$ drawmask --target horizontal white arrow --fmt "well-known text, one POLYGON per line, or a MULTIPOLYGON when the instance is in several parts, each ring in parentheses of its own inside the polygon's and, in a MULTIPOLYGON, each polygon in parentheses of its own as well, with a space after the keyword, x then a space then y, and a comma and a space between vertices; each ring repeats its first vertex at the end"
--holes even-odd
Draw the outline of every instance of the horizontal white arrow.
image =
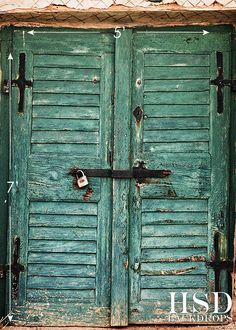
MULTIPOLYGON (((150 33, 167 34, 200 34, 205 35, 211 33, 205 30, 201 30, 203 31, 145 31, 145 33, 150 33)), ((143 31, 139 31, 136 33, 143 33, 143 31)))
POLYGON ((26 32, 31 35, 40 34, 75 34, 84 33, 84 32, 93 34, 97 33, 101 33, 98 31, 85 31, 87 30, 81 31, 38 31, 33 30, 26 32))

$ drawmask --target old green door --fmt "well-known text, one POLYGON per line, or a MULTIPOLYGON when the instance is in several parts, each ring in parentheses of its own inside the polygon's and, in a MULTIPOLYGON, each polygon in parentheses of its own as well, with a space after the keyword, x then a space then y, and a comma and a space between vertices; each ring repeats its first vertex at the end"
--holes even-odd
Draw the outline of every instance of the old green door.
MULTIPOLYGON (((217 77, 217 56, 224 59, 224 75, 229 80, 229 38, 226 34, 210 33, 206 35, 182 33, 167 34, 156 31, 134 32, 133 47, 132 110, 139 105, 143 110, 143 116, 140 121, 132 119, 132 147, 133 163, 144 161, 146 168, 171 170, 171 175, 161 179, 148 179, 132 184, 131 193, 132 204, 130 226, 130 312, 129 319, 130 323, 149 323, 168 322, 170 314, 170 292, 176 292, 176 301, 181 302, 183 292, 188 292, 188 313, 192 311, 192 296, 194 292, 206 293, 217 291, 227 291, 224 270, 219 279, 215 277, 213 269, 205 265, 217 255, 214 246, 219 245, 219 255, 224 259, 227 255, 228 197, 228 149, 229 127, 229 89, 224 89, 224 104, 222 114, 217 103, 216 87, 209 82, 217 77)), ((175 309, 182 312, 183 306, 180 302, 175 309)), ((179 320, 173 317, 174 323, 179 320)))
POLYGON ((215 280, 214 270, 205 264, 215 257, 214 247, 218 239, 220 257, 227 258, 228 156, 229 105, 229 91, 225 87, 223 113, 219 113, 216 86, 209 84, 217 75, 216 55, 222 52, 224 60, 224 76, 229 79, 229 38, 227 34, 214 32, 207 35, 184 33, 166 35, 157 31, 124 31, 118 39, 113 38, 113 32, 65 30, 55 34, 53 30, 39 30, 34 36, 20 29, 13 32, 13 79, 23 73, 30 86, 24 90, 24 102, 20 102, 18 87, 12 87, 12 113, 13 141, 11 178, 15 183, 11 197, 12 243, 20 237, 19 263, 25 267, 20 273, 19 283, 13 286, 13 312, 15 322, 45 325, 92 325, 101 326, 167 322, 170 309, 170 292, 204 293, 227 290, 226 272, 222 270, 220 279, 215 280), (133 179, 89 178, 91 190, 73 188, 73 178, 67 173, 73 168, 128 170, 142 163, 148 169, 170 170, 172 174, 168 177, 137 180, 133 179), (134 116, 133 111, 139 106, 140 119, 134 116), (18 68, 25 62, 25 71, 18 68))
POLYGON ((12 240, 18 235, 20 239, 20 263, 25 266, 25 271, 21 272, 19 284, 13 293, 15 304, 12 309, 15 321, 31 324, 58 325, 82 325, 89 324, 105 326, 109 324, 110 282, 110 266, 111 182, 110 178, 90 178, 92 191, 73 189, 73 177, 68 174, 72 167, 103 169, 110 167, 111 131, 112 110, 114 39, 112 33, 86 32, 79 31, 70 33, 64 30, 61 34, 48 30, 33 36, 22 30, 16 30, 13 34, 13 80, 19 75, 19 66, 23 70, 25 60, 25 78, 32 81, 32 89, 26 86, 24 94, 24 106, 20 108, 19 92, 17 87, 12 87, 13 97, 13 149, 12 180, 18 183, 14 189, 11 204, 13 229, 12 240))

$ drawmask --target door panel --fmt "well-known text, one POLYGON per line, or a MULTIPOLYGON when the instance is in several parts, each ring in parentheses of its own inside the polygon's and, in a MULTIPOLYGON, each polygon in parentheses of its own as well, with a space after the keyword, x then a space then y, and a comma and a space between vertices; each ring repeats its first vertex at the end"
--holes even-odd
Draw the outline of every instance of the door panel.
MULTIPOLYGON (((18 93, 17 88, 13 87, 14 99, 14 130, 13 134, 14 144, 14 159, 13 176, 18 180, 18 188, 13 197, 13 218, 19 220, 15 225, 15 234, 21 237, 21 263, 27 266, 20 280, 19 304, 14 309, 15 319, 30 324, 59 325, 108 325, 110 304, 110 270, 111 200, 106 197, 111 195, 111 179, 90 178, 91 193, 85 189, 79 190, 75 188, 74 179, 69 173, 71 168, 110 168, 109 154, 111 149, 112 98, 113 88, 113 36, 109 34, 90 33, 66 34, 67 38, 62 39, 60 34, 55 34, 53 39, 46 34, 35 38, 27 34, 23 42, 23 30, 14 33, 14 58, 18 59, 21 52, 26 53, 26 77, 33 80, 32 95, 30 89, 26 89, 24 114, 19 116, 17 104, 18 93), (95 50, 92 41, 98 45, 95 50)), ((17 76, 18 64, 16 59, 12 76, 17 76)))
POLYGON ((11 177, 17 184, 12 191, 11 202, 13 235, 21 238, 19 262, 26 267, 20 275, 18 296, 13 301, 14 321, 19 324, 59 326, 124 326, 128 324, 167 323, 170 309, 170 291, 176 291, 178 303, 184 290, 191 296, 194 292, 209 293, 218 289, 227 292, 227 271, 222 271, 219 279, 206 263, 215 257, 216 238, 219 240, 220 257, 227 258, 228 203, 228 158, 229 90, 224 89, 224 114, 217 113, 217 88, 209 83, 216 78, 216 50, 224 53, 224 77, 229 79, 229 33, 213 33, 205 36, 190 34, 177 34, 166 36, 156 31, 133 31, 127 28, 117 40, 110 32, 62 30, 63 36, 46 29, 33 36, 18 28, 13 33, 13 80, 18 76, 20 53, 26 54, 25 78, 33 81, 33 87, 25 89, 24 113, 18 113, 18 87, 12 87, 13 141, 11 177), (124 179, 97 177, 89 177, 90 189, 76 189, 76 183, 69 170, 75 168, 127 170, 142 164, 150 170, 170 170, 171 174, 162 178, 124 179), (133 110, 138 106, 144 111, 140 120, 136 120, 133 110))
MULTIPOLYGON (((207 43, 203 37, 195 45, 195 38, 178 35, 175 40, 170 34, 171 43, 158 33, 149 33, 147 38, 145 32, 137 32, 134 36, 133 91, 133 109, 139 105, 143 110, 143 119, 139 122, 133 118, 132 133, 133 164, 143 161, 147 169, 162 169, 171 171, 171 176, 159 179, 144 179, 132 185, 131 197, 133 204, 130 227, 130 323, 151 323, 168 322, 170 309, 170 292, 177 292, 177 311, 182 312, 181 292, 187 292, 190 298, 195 292, 208 293, 215 290, 215 280, 214 271, 205 265, 214 255, 213 241, 215 233, 220 232, 222 243, 224 239, 224 230, 217 225, 218 215, 222 207, 224 227, 226 226, 228 201, 225 192, 225 185, 228 179, 227 168, 228 149, 227 134, 220 134, 229 124, 229 109, 225 107, 225 112, 221 115, 217 114, 215 88, 210 85, 210 79, 214 79, 216 72, 215 56, 219 40, 213 38, 207 43), (218 180, 214 173, 217 163, 224 181, 218 180), (220 141, 216 147, 218 137, 220 141)), ((228 53, 225 51, 225 74, 228 74, 228 53)), ((224 51, 229 50, 226 45, 224 51)), ((224 42, 221 37, 222 47, 224 42)))

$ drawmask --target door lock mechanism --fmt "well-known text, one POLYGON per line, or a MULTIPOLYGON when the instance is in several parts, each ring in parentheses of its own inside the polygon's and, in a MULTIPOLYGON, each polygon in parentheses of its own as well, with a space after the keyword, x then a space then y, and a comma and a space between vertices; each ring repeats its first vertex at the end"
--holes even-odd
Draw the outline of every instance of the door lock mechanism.
POLYGON ((133 115, 135 116, 137 124, 138 122, 139 124, 141 120, 143 115, 143 109, 139 106, 137 106, 133 111, 133 115))

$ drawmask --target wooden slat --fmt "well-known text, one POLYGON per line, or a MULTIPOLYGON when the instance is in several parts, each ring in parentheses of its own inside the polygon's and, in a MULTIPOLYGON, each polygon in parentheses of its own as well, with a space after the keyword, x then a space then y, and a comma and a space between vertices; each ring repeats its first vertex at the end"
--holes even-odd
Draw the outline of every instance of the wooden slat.
POLYGON ((206 275, 208 270, 207 271, 206 264, 203 262, 183 262, 179 263, 175 262, 171 263, 145 263, 145 262, 141 264, 141 275, 172 275, 176 274, 177 275, 183 274, 200 275, 206 275))
POLYGON ((51 93, 35 93, 33 97, 33 105, 45 105, 49 106, 53 105, 66 106, 98 106, 100 102, 100 98, 99 95, 89 94, 73 94, 73 95, 62 93, 60 95, 51 93))
POLYGON ((77 81, 88 81, 92 82, 95 78, 97 81, 100 80, 100 70, 95 68, 89 69, 67 68, 69 67, 59 68, 48 68, 36 67, 35 69, 34 67, 34 72, 33 79, 36 80, 41 80, 47 82, 45 81, 55 80, 59 80, 66 81, 64 80, 77 81))
POLYGON ((88 289, 94 289, 95 287, 95 279, 93 278, 82 278, 74 277, 76 278, 71 277, 68 281, 68 277, 56 277, 52 279, 47 277, 35 276, 28 276, 28 281, 27 281, 29 290, 30 289, 52 289, 56 290, 65 289, 75 289, 79 290, 88 289))
POLYGON ((209 130, 205 129, 197 130, 196 129, 190 130, 166 130, 162 129, 164 130, 149 130, 144 132, 144 137, 143 139, 144 143, 149 142, 176 142, 201 141, 208 141, 210 137, 209 136, 209 130))
POLYGON ((169 288, 193 288, 206 287, 207 285, 207 280, 206 276, 202 275, 196 275, 198 276, 192 275, 182 275, 177 276, 173 275, 171 277, 169 276, 141 276, 141 288, 162 288, 160 289, 169 288))
MULTIPOLYGON (((143 237, 141 243, 143 249, 165 248, 169 249, 174 248, 189 248, 194 247, 192 248, 206 247, 208 243, 208 239, 206 235, 206 228, 205 231, 205 235, 197 236, 197 233, 192 236, 187 236, 192 234, 190 233, 185 233, 185 229, 183 225, 182 226, 183 230, 183 234, 177 233, 177 237, 175 233, 173 236, 168 237, 160 235, 159 237, 143 237), (173 238, 174 235, 174 240, 173 238)), ((159 254, 159 250, 155 252, 159 254)))
MULTIPOLYGON (((74 178, 66 173, 67 171, 61 173, 52 168, 50 168, 46 175, 42 174, 43 170, 39 171, 39 165, 35 170, 29 173, 28 192, 27 197, 32 201, 42 201, 47 200, 54 201, 58 201, 59 204, 62 201, 68 201, 75 202, 84 200, 84 196, 86 193, 87 189, 80 189, 76 186, 74 186, 74 178), (65 189, 61 189, 62 186, 65 189)), ((101 180, 98 178, 89 178, 89 183, 91 186, 92 192, 89 198, 89 202, 99 202, 101 195, 101 180)), ((68 215, 67 214, 65 221, 66 224, 68 215)), ((42 169, 45 168, 42 164, 42 169)), ((70 221, 67 222, 70 223, 70 221)))
POLYGON ((94 144, 77 144, 53 143, 49 144, 43 143, 45 144, 32 144, 31 148, 31 152, 34 153, 39 153, 66 154, 70 154, 68 155, 74 154, 82 156, 90 156, 92 157, 97 155, 98 151, 98 145, 94 144))
POLYGON ((59 276, 68 277, 77 277, 75 276, 82 277, 95 277, 96 269, 97 268, 93 265, 62 265, 58 266, 58 265, 36 264, 29 264, 28 269, 28 275, 31 276, 36 276, 55 277, 59 276))
POLYGON ((37 144, 35 143, 40 143, 51 144, 55 143, 70 144, 68 143, 75 144, 94 144, 98 143, 99 137, 98 133, 97 132, 75 131, 62 131, 58 130, 60 131, 32 131, 31 142, 37 144))
POLYGON ((172 152, 179 153, 186 152, 190 152, 192 153, 202 151, 202 152, 206 152, 209 150, 209 146, 208 142, 178 142, 174 143, 144 143, 144 152, 172 152))
MULTIPOLYGON (((170 288, 174 290, 166 289, 142 289, 141 292, 141 299, 144 300, 148 300, 163 301, 161 302, 166 301, 170 302, 170 291, 176 292, 187 292, 189 295, 189 297, 192 297, 194 293, 198 292, 198 290, 200 294, 204 292, 206 288, 202 287, 195 287, 192 290, 184 286, 181 288, 177 288, 173 286, 174 287, 170 288)), ((176 297, 175 302, 179 301, 182 303, 178 306, 176 303, 176 311, 182 312, 183 308, 183 296, 177 294, 176 297)))
MULTIPOLYGON (((174 117, 170 118, 154 118, 153 117, 145 119, 144 124, 144 130, 148 130, 169 129, 167 130, 176 129, 191 129, 198 128, 196 129, 205 128, 209 128, 209 118, 205 117, 189 117, 185 118, 177 117, 179 118, 174 117)), ((172 134, 172 132, 169 133, 172 134)))
POLYGON ((180 198, 206 198, 210 196, 211 190, 211 178, 209 169, 206 171, 196 170, 196 174, 194 176, 194 171, 184 171, 184 169, 180 170, 176 170, 170 166, 167 166, 166 168, 172 171, 171 177, 164 179, 145 179, 145 183, 140 186, 140 196, 143 198, 171 198, 175 197, 180 198))
POLYGON ((34 67, 53 67, 57 68, 62 67, 72 68, 70 67, 79 68, 100 68, 101 64, 101 57, 99 56, 86 54, 82 55, 82 54, 77 55, 69 54, 64 55, 60 54, 35 54, 34 57, 34 67))
POLYGON ((174 169, 173 174, 175 174, 175 172, 180 173, 184 171, 191 173, 202 171, 203 175, 207 175, 207 171, 211 171, 211 155, 207 152, 201 152, 191 153, 183 152, 178 153, 178 157, 176 157, 175 153, 170 153, 166 152, 164 153, 158 154, 158 158, 154 153, 146 153, 143 158, 147 165, 149 169, 164 168, 170 168, 174 169))
MULTIPOLYGON (((96 229, 94 228, 59 228, 61 227, 54 228, 50 227, 46 228, 42 227, 30 227, 29 230, 29 238, 32 239, 39 239, 60 240, 82 240, 80 241, 88 240, 96 240, 97 236, 96 229)), ((86 251, 83 252, 86 253, 86 251)))
POLYGON ((83 106, 85 107, 77 106, 63 106, 57 105, 59 106, 35 106, 37 105, 33 106, 33 118, 50 118, 71 119, 99 119, 100 115, 100 108, 98 107, 89 107, 83 106))
POLYGON ((144 79, 195 79, 193 78, 201 79, 199 78, 205 79, 210 78, 210 71, 208 67, 145 67, 144 70, 144 79))
POLYGON ((44 227, 50 226, 53 227, 97 227, 97 217, 93 215, 80 215, 78 216, 65 214, 67 215, 61 214, 30 214, 29 221, 29 225, 33 226, 44 227))
POLYGON ((192 200, 184 199, 180 200, 176 199, 160 199, 162 200, 154 199, 152 200, 148 199, 144 199, 142 202, 142 209, 143 211, 152 212, 207 212, 207 208, 208 202, 207 200, 193 199, 192 200))
POLYGON ((62 303, 69 302, 74 301, 72 302, 85 301, 93 302, 95 298, 95 290, 67 290, 54 290, 46 289, 48 290, 38 289, 28 289, 27 292, 27 297, 28 301, 33 302, 38 302, 45 303, 45 301, 47 301, 51 303, 56 303, 60 302, 62 303))
POLYGON ((91 132, 92 131, 98 131, 99 129, 99 122, 98 120, 76 119, 65 119, 57 118, 53 119, 45 118, 34 118, 32 124, 32 129, 35 130, 48 130, 46 131, 55 130, 61 131, 66 130, 87 131, 91 132))
POLYGON ((188 236, 203 236, 207 235, 207 226, 203 225, 158 225, 160 226, 154 225, 143 225, 142 228, 142 235, 147 237, 148 236, 152 237, 156 236, 158 237, 167 236, 176 237, 183 236, 181 237, 188 236))
POLYGON ((210 86, 209 80, 205 79, 200 79, 192 80, 188 79, 184 80, 176 80, 178 79, 172 80, 159 80, 157 76, 157 79, 149 80, 145 80, 144 85, 144 92, 158 92, 156 91, 162 92, 166 92, 170 91, 175 92, 181 92, 185 91, 191 92, 195 91, 197 92, 204 91, 208 91, 210 86))
POLYGON ((142 215, 142 224, 150 224, 154 225, 165 224, 192 224, 207 223, 208 221, 208 213, 206 212, 192 212, 194 213, 188 212, 154 212, 152 213, 148 212, 144 212, 142 215))
POLYGON ((170 91, 166 92, 145 92, 144 95, 144 104, 166 104, 170 105, 174 104, 191 104, 189 105, 196 104, 209 104, 209 100, 210 100, 208 91, 202 92, 175 92, 170 91))
POLYGON ((68 253, 36 253, 30 252, 28 255, 28 263, 30 264, 34 263, 45 264, 56 264, 60 265, 58 267, 61 265, 67 264, 74 265, 72 264, 79 265, 96 265, 96 255, 94 254, 90 254, 68 253))
POLYGON ((98 83, 88 82, 76 82, 68 81, 64 80, 66 81, 47 81, 45 84, 45 81, 35 81, 33 87, 33 93, 42 93, 47 92, 45 93, 61 94, 59 93, 70 94, 99 94, 100 87, 98 83))
MULTIPOLYGON (((34 167, 38 167, 38 173, 40 168, 39 162, 41 166, 50 171, 52 170, 57 171, 65 175, 71 167, 96 168, 101 168, 101 159, 97 155, 93 155, 93 157, 87 157, 87 155, 78 155, 77 153, 71 154, 55 154, 57 153, 49 155, 51 156, 49 158, 47 154, 33 154, 29 155, 29 164, 30 172, 33 172, 34 167)), ((97 177, 93 179, 98 179, 97 177)))
MULTIPOLYGON (((174 247, 170 248, 162 249, 164 248, 156 249, 157 248, 149 249, 142 249, 141 254, 141 260, 145 262, 157 262, 162 261, 162 262, 166 261, 167 262, 173 261, 179 262, 179 258, 183 259, 188 258, 186 259, 191 259, 195 256, 196 256, 202 259, 207 257, 207 246, 204 241, 204 247, 199 244, 201 246, 197 247, 181 248, 174 247)), ((170 240, 175 241, 171 237, 170 240)), ((187 261, 189 260, 184 260, 187 261)))
POLYGON ((190 67, 195 66, 209 66, 210 62, 209 55, 199 54, 187 54, 171 53, 173 54, 165 53, 146 53, 144 58, 145 60, 145 66, 172 66, 174 67, 179 66, 183 67, 190 66, 190 67))
POLYGON ((174 104, 170 105, 145 105, 144 108, 144 114, 148 117, 153 117, 151 118, 160 117, 193 117, 204 116, 208 116, 209 112, 209 106, 207 105, 201 105, 197 104, 191 105, 179 105, 174 104))
MULTIPOLYGON (((96 247, 97 243, 94 241, 60 241, 55 238, 56 239, 49 240, 43 239, 41 240, 36 237, 36 239, 30 239, 29 242, 28 250, 32 252, 51 252, 49 251, 58 252, 66 252, 85 253, 96 253, 96 247)), ((73 230, 74 232, 74 227, 73 230)))
POLYGON ((94 203, 78 203, 62 202, 59 204, 56 202, 47 202, 43 201, 45 202, 31 202, 30 205, 30 213, 48 214, 52 214, 73 215, 97 215, 97 205, 94 203))

